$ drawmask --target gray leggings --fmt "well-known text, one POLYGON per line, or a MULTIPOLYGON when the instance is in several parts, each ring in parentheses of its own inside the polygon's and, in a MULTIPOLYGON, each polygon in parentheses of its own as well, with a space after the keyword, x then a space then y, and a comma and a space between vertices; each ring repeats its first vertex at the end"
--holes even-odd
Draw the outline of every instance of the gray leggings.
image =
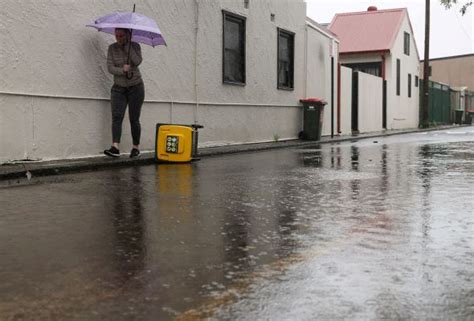
POLYGON ((122 130, 122 124, 126 108, 129 107, 129 117, 131 128, 131 132, 134 145, 139 145, 141 132, 140 117, 142 105, 144 101, 144 84, 142 83, 129 87, 121 87, 114 84, 111 90, 112 129, 113 143, 120 143, 122 130))

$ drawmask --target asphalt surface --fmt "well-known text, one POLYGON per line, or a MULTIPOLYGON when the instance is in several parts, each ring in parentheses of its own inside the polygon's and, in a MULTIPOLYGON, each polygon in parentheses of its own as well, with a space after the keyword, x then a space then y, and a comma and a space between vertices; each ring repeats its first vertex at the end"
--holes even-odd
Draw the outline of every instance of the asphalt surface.
POLYGON ((462 128, 295 147, 204 158, 199 162, 175 165, 124 166, 80 173, 32 177, 27 184, 0 185, 0 320, 286 320, 473 320, 474 304, 474 127, 462 128))

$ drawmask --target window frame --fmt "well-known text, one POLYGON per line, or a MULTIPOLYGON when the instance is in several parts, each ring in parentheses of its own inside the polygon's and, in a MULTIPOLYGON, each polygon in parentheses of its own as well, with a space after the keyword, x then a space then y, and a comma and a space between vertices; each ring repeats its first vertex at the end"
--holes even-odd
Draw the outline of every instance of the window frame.
POLYGON ((246 17, 224 10, 222 10, 223 17, 222 28, 222 82, 225 84, 242 86, 246 86, 246 21, 246 17), (228 20, 239 23, 242 27, 241 34, 242 42, 240 46, 242 62, 240 68, 242 68, 242 82, 238 81, 234 81, 226 79, 226 64, 225 51, 226 49, 225 44, 226 36, 225 27, 228 20))
POLYGON ((411 40, 410 33, 406 32, 404 32, 404 53, 405 55, 410 56, 410 44, 411 40))
POLYGON ((416 74, 415 77, 415 87, 419 87, 419 78, 416 74))
POLYGON ((277 89, 282 90, 286 90, 293 91, 295 86, 294 85, 295 54, 295 33, 281 28, 277 28, 277 89), (280 78, 280 35, 288 36, 291 40, 291 50, 290 54, 291 64, 291 70, 290 74, 291 74, 289 82, 289 86, 281 85, 280 78))

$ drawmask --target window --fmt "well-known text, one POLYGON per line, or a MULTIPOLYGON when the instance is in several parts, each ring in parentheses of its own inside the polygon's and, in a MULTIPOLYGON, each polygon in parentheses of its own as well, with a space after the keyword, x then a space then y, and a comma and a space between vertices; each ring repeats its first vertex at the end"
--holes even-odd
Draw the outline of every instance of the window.
POLYGON ((406 32, 404 32, 404 54, 409 55, 410 55, 410 34, 406 32))
POLYGON ((278 28, 278 89, 294 89, 294 33, 289 32, 278 28))
POLYGON ((246 18, 224 11, 223 12, 223 83, 238 84, 244 85, 246 81, 245 58, 245 40, 246 32, 245 28, 246 18))
POLYGON ((396 95, 399 96, 400 96, 400 76, 401 64, 400 59, 397 59, 396 74, 397 77, 396 82, 396 95))
POLYGON ((415 76, 415 87, 418 87, 419 85, 419 77, 417 76, 415 76))
POLYGON ((411 87, 412 75, 410 74, 408 74, 408 96, 410 99, 411 95, 411 87))

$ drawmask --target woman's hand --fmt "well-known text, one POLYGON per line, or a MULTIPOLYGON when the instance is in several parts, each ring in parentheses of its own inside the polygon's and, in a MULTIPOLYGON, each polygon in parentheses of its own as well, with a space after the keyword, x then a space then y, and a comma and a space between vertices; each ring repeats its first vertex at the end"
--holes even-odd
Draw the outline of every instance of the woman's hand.
POLYGON ((124 73, 128 73, 130 71, 131 67, 130 65, 126 64, 124 65, 123 66, 123 71, 124 73))

